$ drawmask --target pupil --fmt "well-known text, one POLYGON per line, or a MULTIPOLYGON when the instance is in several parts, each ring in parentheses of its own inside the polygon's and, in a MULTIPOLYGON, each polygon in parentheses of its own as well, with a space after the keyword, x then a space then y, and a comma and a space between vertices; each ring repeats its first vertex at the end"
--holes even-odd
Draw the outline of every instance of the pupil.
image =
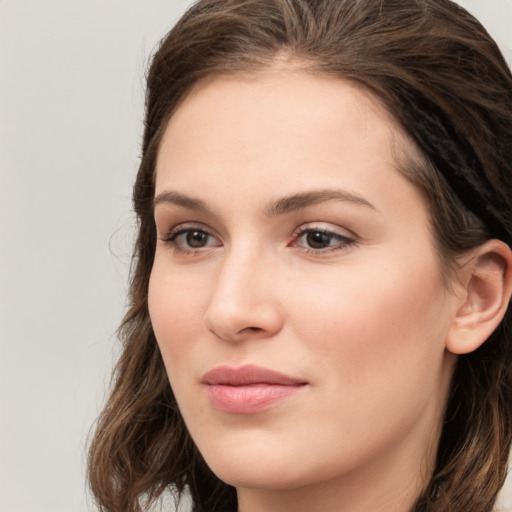
POLYGON ((308 245, 312 248, 316 248, 320 249, 329 246, 332 237, 328 234, 316 231, 317 232, 312 232, 308 233, 306 238, 308 245))
POLYGON ((206 244, 208 235, 204 232, 200 231, 192 231, 187 233, 186 240, 189 247, 197 248, 204 247, 206 244))

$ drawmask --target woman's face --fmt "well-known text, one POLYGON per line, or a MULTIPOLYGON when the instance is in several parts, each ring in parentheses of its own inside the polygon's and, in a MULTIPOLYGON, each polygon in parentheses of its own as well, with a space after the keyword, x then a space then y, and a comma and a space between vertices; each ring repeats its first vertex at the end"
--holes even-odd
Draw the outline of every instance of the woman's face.
POLYGON ((345 81, 312 76, 298 71, 273 70, 253 77, 218 78, 196 87, 172 117, 162 140, 156 171, 155 214, 158 238, 149 291, 149 307, 153 327, 177 402, 190 433, 208 464, 221 479, 241 489, 285 491, 336 482, 337 489, 352 489, 371 481, 393 493, 405 485, 415 492, 431 466, 454 357, 445 350, 446 337, 457 307, 456 295, 446 290, 434 251, 427 208, 416 188, 396 170, 397 129, 388 116, 367 93, 345 81))

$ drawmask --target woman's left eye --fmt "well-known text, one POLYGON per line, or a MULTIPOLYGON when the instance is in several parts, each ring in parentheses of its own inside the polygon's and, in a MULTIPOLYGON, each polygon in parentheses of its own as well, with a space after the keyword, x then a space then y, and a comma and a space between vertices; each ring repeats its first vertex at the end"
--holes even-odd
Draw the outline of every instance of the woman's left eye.
POLYGON ((319 252, 346 248, 347 247, 355 243, 354 239, 329 230, 317 228, 307 228, 299 231, 295 236, 295 241, 292 245, 312 251, 319 252))

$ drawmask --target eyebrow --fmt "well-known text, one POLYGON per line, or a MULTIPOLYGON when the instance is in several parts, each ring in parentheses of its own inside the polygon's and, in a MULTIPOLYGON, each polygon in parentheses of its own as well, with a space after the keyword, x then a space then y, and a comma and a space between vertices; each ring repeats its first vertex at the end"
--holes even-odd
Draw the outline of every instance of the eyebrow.
MULTIPOLYGON (((265 211, 267 215, 272 216, 280 215, 303 209, 313 205, 332 200, 342 201, 364 206, 376 211, 378 211, 370 202, 355 193, 343 190, 333 189, 322 189, 299 193, 284 197, 274 201, 266 207, 265 211)), ((204 201, 173 191, 164 191, 156 196, 153 202, 153 209, 162 204, 172 204, 203 213, 212 215, 213 213, 204 201)))
POLYGON ((348 191, 335 189, 320 189, 296 194, 279 199, 271 204, 266 210, 269 215, 278 215, 288 213, 294 211, 303 209, 316 204, 332 200, 347 202, 368 207, 376 211, 378 210, 368 201, 362 197, 354 193, 348 191))
POLYGON ((173 204, 192 210, 203 212, 201 213, 213 214, 204 201, 173 191, 165 191, 155 196, 153 203, 153 210, 160 204, 173 204))

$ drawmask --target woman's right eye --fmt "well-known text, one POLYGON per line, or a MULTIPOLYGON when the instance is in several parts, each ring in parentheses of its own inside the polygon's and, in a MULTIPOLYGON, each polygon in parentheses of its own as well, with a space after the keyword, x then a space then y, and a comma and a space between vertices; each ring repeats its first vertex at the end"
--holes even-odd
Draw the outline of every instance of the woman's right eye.
POLYGON ((169 245, 176 251, 184 253, 188 253, 198 251, 212 247, 219 247, 221 244, 218 239, 203 229, 195 227, 179 227, 172 230, 166 237, 162 238, 162 241, 169 245))

